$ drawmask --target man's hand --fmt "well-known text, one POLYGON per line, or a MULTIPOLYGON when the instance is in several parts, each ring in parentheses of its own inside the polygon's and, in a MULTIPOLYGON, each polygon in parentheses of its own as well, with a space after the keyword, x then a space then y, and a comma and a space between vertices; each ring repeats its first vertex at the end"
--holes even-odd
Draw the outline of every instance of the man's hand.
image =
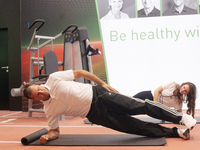
POLYGON ((48 135, 46 134, 47 135, 42 135, 40 138, 40 142, 41 144, 45 144, 46 143, 48 139, 48 135))
POLYGON ((108 91, 113 91, 117 93, 120 93, 115 89, 113 88, 109 85, 103 81, 95 75, 87 71, 83 70, 73 70, 74 75, 74 79, 78 79, 78 78, 82 77, 86 79, 90 80, 102 86, 108 91))
POLYGON ((58 128, 49 130, 47 134, 41 136, 40 138, 40 142, 41 144, 45 144, 48 140, 52 140, 58 138, 59 134, 60 130, 59 132, 59 126, 58 128))
POLYGON ((112 91, 118 93, 120 93, 118 91, 106 83, 102 84, 102 86, 103 87, 108 91, 112 91))

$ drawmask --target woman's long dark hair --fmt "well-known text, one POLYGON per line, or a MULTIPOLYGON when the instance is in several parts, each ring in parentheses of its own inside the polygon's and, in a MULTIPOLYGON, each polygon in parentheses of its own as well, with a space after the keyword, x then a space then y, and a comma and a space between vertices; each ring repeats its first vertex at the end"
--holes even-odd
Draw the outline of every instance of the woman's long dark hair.
POLYGON ((184 82, 186 83, 182 83, 181 86, 179 85, 176 86, 176 88, 173 93, 175 94, 173 95, 177 95, 181 103, 182 101, 183 103, 183 96, 180 92, 180 88, 185 85, 188 85, 190 89, 189 94, 188 92, 186 101, 188 109, 187 109, 186 113, 193 116, 194 118, 195 113, 195 109, 196 93, 196 87, 193 83, 189 82, 184 82))

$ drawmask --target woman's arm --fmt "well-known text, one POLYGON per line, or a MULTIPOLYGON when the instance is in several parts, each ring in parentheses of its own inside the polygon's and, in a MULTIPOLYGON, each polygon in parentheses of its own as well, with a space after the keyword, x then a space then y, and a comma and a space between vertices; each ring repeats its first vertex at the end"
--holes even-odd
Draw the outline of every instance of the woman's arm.
POLYGON ((73 70, 74 75, 74 79, 76 79, 81 78, 81 77, 92 81, 102 86, 108 91, 110 91, 110 90, 118 93, 118 92, 117 90, 113 88, 109 85, 103 81, 95 75, 87 71, 83 70, 73 70))
POLYGON ((40 142, 41 144, 45 144, 48 140, 52 140, 58 138, 60 131, 59 132, 59 127, 57 128, 52 130, 52 129, 47 132, 49 133, 46 134, 41 136, 40 138, 40 142))
POLYGON ((163 90, 162 86, 160 86, 154 91, 154 95, 153 98, 154 96, 154 101, 158 102, 156 101, 158 101, 158 97, 159 95, 163 90))

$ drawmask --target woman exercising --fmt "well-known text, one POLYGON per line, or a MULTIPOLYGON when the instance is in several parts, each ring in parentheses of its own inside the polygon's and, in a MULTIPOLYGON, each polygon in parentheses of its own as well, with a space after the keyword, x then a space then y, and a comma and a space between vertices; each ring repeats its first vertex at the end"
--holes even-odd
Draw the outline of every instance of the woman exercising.
POLYGON ((160 86, 154 91, 143 91, 133 96, 133 97, 143 99, 143 100, 148 99, 150 100, 159 102, 169 107, 173 107, 179 111, 182 111, 182 106, 183 102, 187 103, 187 107, 188 107, 186 114, 191 114, 194 118, 195 110, 196 91, 196 86, 192 83, 191 82, 187 82, 183 83, 180 85, 173 81, 170 81, 160 86))

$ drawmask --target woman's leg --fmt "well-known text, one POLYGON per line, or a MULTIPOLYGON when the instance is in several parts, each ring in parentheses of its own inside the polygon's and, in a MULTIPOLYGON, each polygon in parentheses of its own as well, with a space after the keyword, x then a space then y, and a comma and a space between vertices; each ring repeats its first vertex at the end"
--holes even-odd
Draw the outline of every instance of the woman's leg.
POLYGON ((143 91, 141 92, 140 92, 133 96, 134 98, 138 98, 143 100, 148 99, 153 101, 153 96, 151 92, 152 91, 143 91))

